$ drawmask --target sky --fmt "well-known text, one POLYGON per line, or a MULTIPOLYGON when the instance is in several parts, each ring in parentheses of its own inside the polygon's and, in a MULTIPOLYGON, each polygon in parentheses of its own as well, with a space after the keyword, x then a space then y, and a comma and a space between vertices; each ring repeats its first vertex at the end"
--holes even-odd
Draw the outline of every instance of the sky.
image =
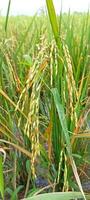
MULTIPOLYGON (((45 0, 12 0, 11 3, 10 15, 33 15, 37 12, 38 12, 43 8, 45 7, 45 0)), ((88 8, 90 8, 90 0, 62 0, 62 8, 63 12, 68 12, 69 9, 69 7, 72 12, 75 11, 88 11, 88 8)), ((2 15, 6 15, 8 3, 9 0, 0 0, 0 12, 2 15)), ((61 12, 60 11, 61 5, 61 0, 53 0, 57 13, 61 12)))

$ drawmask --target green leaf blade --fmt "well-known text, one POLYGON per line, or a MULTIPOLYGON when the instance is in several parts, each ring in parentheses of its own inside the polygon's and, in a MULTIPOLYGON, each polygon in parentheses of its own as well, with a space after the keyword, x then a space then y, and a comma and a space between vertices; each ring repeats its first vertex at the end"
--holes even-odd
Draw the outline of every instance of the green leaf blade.
POLYGON ((3 163, 1 155, 0 158, 0 191, 2 198, 3 200, 4 198, 4 183, 3 170, 3 163))
POLYGON ((62 128, 62 129, 64 136, 66 144, 66 146, 69 158, 70 158, 70 161, 74 175, 75 177, 80 190, 84 198, 85 199, 86 199, 83 191, 79 176, 77 170, 77 168, 74 161, 72 154, 72 150, 71 146, 70 139, 67 126, 67 122, 66 121, 64 109, 62 104, 61 101, 57 88, 53 88, 52 91, 53 96, 54 98, 55 106, 56 106, 59 118, 62 128))
POLYGON ((7 32, 8 21, 9 17, 10 8, 11 4, 11 0, 9 0, 8 5, 7 13, 6 17, 5 26, 5 32, 7 32))
POLYGON ((57 45, 60 50, 60 44, 59 31, 58 23, 56 14, 53 2, 52 0, 46 0, 47 7, 50 20, 53 32, 56 42, 57 45))
POLYGON ((22 199, 25 200, 61 200, 59 199, 64 200, 68 200, 78 198, 83 198, 82 194, 79 192, 58 192, 54 193, 48 193, 35 196, 28 198, 22 199))

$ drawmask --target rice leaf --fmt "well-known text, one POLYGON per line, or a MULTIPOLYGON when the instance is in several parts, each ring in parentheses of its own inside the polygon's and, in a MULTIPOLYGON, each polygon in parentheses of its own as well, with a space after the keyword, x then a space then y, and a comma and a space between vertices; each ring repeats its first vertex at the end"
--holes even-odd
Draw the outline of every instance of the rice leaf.
POLYGON ((11 0, 9 0, 8 5, 7 13, 6 17, 5 26, 5 32, 7 32, 7 27, 8 23, 9 15, 10 10, 11 0))
POLYGON ((59 29, 58 25, 57 18, 55 10, 54 5, 52 0, 46 0, 47 7, 50 20, 53 32, 56 42, 57 45, 60 50, 60 42, 59 33, 59 29))
POLYGON ((5 140, 0 139, 0 143, 4 143, 12 146, 17 150, 24 154, 28 157, 31 158, 31 153, 27 150, 19 145, 13 143, 5 140))
POLYGON ((64 109, 62 104, 61 101, 58 91, 55 87, 54 89, 53 87, 52 92, 54 98, 55 106, 56 106, 59 118, 62 128, 66 144, 67 151, 70 159, 71 164, 73 171, 74 174, 78 185, 81 192, 84 198, 85 199, 86 199, 84 194, 80 180, 78 174, 76 166, 72 155, 72 151, 71 147, 70 138, 68 132, 67 123, 66 121, 64 109))
POLYGON ((57 193, 52 193, 42 194, 28 198, 22 199, 25 200, 61 200, 59 199, 64 200, 68 200, 78 198, 82 198, 83 197, 81 193, 79 192, 55 192, 57 193))
POLYGON ((4 198, 4 183, 3 170, 3 163, 1 155, 0 158, 0 191, 2 198, 3 200, 4 198))

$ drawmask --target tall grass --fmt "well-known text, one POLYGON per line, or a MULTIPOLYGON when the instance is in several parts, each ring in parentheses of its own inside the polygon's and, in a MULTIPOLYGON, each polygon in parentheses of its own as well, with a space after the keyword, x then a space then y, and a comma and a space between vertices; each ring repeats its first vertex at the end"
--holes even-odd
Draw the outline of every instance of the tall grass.
MULTIPOLYGON (((81 195, 85 198, 79 175, 83 176, 82 169, 89 161, 87 158, 86 153, 89 155, 89 150, 87 140, 89 137, 89 98, 88 89, 90 84, 89 77, 89 52, 90 48, 89 41, 89 33, 90 19, 89 12, 85 14, 60 14, 61 19, 56 15, 53 2, 47 0, 48 16, 43 13, 39 16, 29 17, 12 17, 8 18, 9 14, 10 2, 9 3, 5 25, 5 19, 1 17, 2 22, 0 28, 2 30, 0 33, 0 136, 1 134, 0 141, 1 147, 6 151, 7 157, 3 167, 4 167, 5 179, 5 191, 3 192, 4 187, 0 187, 0 191, 3 199, 13 197, 14 199, 30 197, 34 194, 38 194, 44 191, 54 192, 58 191, 61 192, 76 191, 80 190, 82 193, 70 193, 71 195, 81 195), (47 186, 40 186, 42 178, 47 186), (39 186, 37 186, 37 181, 39 182, 39 186), (4 33, 6 29, 7 34, 4 33), (77 24, 77 18, 79 19, 77 24), (6 28, 4 30, 4 24, 6 28)), ((60 193, 62 200, 66 198, 62 195, 69 195, 69 193, 60 193)), ((45 199, 50 198, 47 195, 45 199)), ((37 195, 35 198, 39 198, 37 195)), ((55 198, 58 199, 57 195, 55 198)))

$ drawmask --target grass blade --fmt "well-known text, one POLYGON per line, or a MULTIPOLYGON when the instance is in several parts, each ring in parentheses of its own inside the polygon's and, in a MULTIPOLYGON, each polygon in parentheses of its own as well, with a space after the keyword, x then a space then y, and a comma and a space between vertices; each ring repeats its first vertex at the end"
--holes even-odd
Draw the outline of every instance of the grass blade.
POLYGON ((82 198, 82 194, 79 192, 57 192, 59 193, 55 192, 57 193, 53 193, 43 194, 39 195, 24 199, 22 200, 43 200, 41 199, 46 200, 61 200, 59 199, 63 200, 67 200, 66 199, 68 200, 78 198, 82 198))
POLYGON ((31 153, 27 150, 24 148, 18 145, 8 141, 1 139, 0 138, 0 143, 4 143, 12 146, 17 150, 24 154, 31 159, 31 153))
POLYGON ((62 128, 62 129, 64 136, 67 148, 67 150, 70 160, 73 171, 74 174, 78 185, 81 192, 84 198, 85 199, 86 199, 84 194, 80 180, 78 174, 77 169, 75 163, 73 159, 71 146, 70 139, 68 132, 67 124, 64 111, 63 105, 61 103, 60 97, 57 89, 55 88, 53 89, 52 90, 52 95, 53 93, 54 100, 57 110, 59 118, 62 128))
POLYGON ((1 155, 0 158, 0 191, 2 198, 3 200, 4 198, 4 184, 3 171, 3 163, 1 155))
POLYGON ((7 12, 5 24, 5 32, 7 32, 7 28, 9 15, 10 10, 11 0, 9 0, 7 12))
POLYGON ((69 137, 67 125, 64 112, 64 109, 61 103, 59 102, 61 102, 58 91, 55 87, 53 90, 52 88, 52 92, 54 99, 54 101, 56 106, 60 121, 64 135, 67 146, 67 150, 69 155, 70 155, 70 158, 72 156, 72 152, 71 148, 70 139, 69 137))
MULTIPOLYGON (((0 89, 0 93, 4 98, 10 102, 10 104, 16 108, 17 106, 8 96, 2 89, 0 89)), ((26 115, 18 108, 18 109, 23 116, 27 119, 26 115)))
POLYGON ((57 45, 60 50, 60 42, 59 33, 59 29, 58 25, 57 18, 55 11, 54 4, 53 6, 53 1, 51 0, 46 0, 47 7, 48 11, 51 24, 53 32, 56 42, 57 45))

